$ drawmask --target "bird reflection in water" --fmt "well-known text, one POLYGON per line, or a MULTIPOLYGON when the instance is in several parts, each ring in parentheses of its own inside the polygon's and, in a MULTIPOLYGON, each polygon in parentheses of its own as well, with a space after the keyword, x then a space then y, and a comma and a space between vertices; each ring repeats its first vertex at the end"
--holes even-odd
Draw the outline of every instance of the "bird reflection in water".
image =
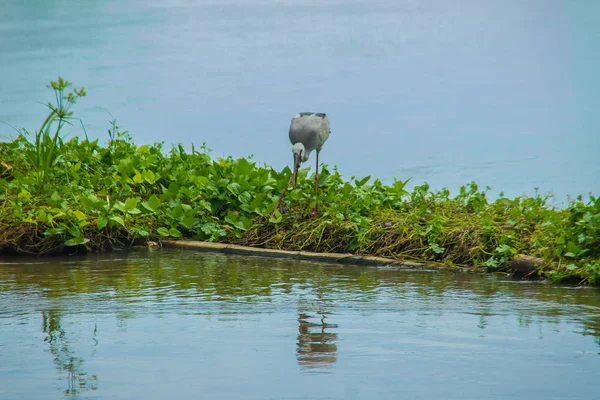
POLYGON ((332 366, 337 360, 337 333, 330 331, 337 328, 337 324, 330 324, 325 322, 326 317, 323 313, 319 316, 315 317, 299 312, 298 316, 299 330, 297 346, 297 359, 300 366, 306 369, 316 369, 332 366))

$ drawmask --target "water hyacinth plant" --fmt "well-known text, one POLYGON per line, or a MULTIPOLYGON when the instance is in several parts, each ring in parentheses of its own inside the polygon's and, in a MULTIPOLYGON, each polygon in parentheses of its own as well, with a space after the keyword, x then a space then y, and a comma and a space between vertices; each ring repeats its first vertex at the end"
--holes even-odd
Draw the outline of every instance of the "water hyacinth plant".
POLYGON ((68 251, 95 251, 130 246, 164 238, 185 238, 272 248, 326 252, 346 252, 410 260, 431 261, 491 270, 506 270, 517 253, 540 257, 555 266, 538 272, 555 280, 573 279, 591 283, 600 283, 600 198, 579 196, 560 209, 550 206, 548 198, 542 196, 488 199, 487 192, 474 183, 467 184, 453 197, 447 189, 433 191, 426 183, 406 191, 407 180, 398 180, 389 186, 370 178, 344 180, 337 170, 324 165, 319 175, 320 215, 308 215, 315 201, 308 167, 299 171, 298 190, 287 192, 285 202, 290 212, 283 214, 277 211, 271 216, 279 195, 291 177, 291 170, 287 167, 281 171, 259 165, 250 158, 213 159, 205 144, 188 152, 180 145, 165 151, 162 143, 138 145, 112 121, 106 146, 84 138, 75 137, 67 141, 60 137, 60 128, 73 117, 70 107, 86 92, 82 89, 64 94, 70 83, 60 79, 50 85, 56 95, 56 105, 50 105, 50 114, 32 140, 26 131, 20 131, 16 139, 0 143, 0 251, 39 255, 68 251))

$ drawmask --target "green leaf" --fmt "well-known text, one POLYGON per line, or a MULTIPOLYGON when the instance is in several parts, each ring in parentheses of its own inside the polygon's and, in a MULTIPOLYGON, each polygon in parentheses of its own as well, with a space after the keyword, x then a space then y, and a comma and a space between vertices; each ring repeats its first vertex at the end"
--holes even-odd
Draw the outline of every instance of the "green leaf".
POLYGON ((119 216, 115 215, 111 216, 110 215, 109 220, 110 220, 117 223, 122 226, 125 227, 125 224, 123 218, 119 216))
POLYGON ((246 230, 253 226, 253 222, 254 224, 253 220, 244 217, 240 217, 240 219, 238 223, 242 225, 243 226, 243 230, 246 230))
POLYGON ((265 204, 266 197, 266 193, 258 193, 250 203, 250 207, 253 209, 259 208, 263 208, 265 204))
POLYGON ((161 202, 159 198, 155 195, 153 195, 148 199, 148 203, 150 207, 154 210, 158 210, 161 204, 161 202))
POLYGON ((170 236, 178 238, 182 236, 181 232, 175 228, 170 228, 168 232, 170 236))
POLYGON ((132 197, 132 198, 127 199, 127 200, 125 203, 125 210, 128 211, 132 210, 132 209, 136 208, 138 202, 137 198, 132 197))
POLYGON ((85 214, 80 211, 76 210, 78 211, 73 211, 73 215, 79 220, 85 220, 86 218, 85 214))
POLYGON ((161 227, 157 229, 158 234, 162 236, 168 237, 169 235, 169 231, 168 229, 164 227, 161 227))
POLYGON ((224 219, 225 219, 225 221, 233 225, 234 224, 238 221, 238 214, 232 211, 228 211, 227 214, 224 219))
POLYGON ((147 203, 149 202, 142 202, 140 207, 142 208, 144 212, 149 213, 155 213, 155 210, 147 203))
POLYGON ((186 228, 190 230, 192 229, 196 222, 196 221, 192 214, 186 214, 180 221, 182 225, 186 228))
POLYGON ((236 222, 233 225, 237 228, 243 231, 246 231, 247 229, 246 223, 244 223, 248 220, 242 221, 244 220, 240 220, 236 222))
POLYGON ((272 223, 276 224, 281 223, 282 219, 282 216, 278 210, 277 209, 274 216, 270 216, 269 218, 269 222, 272 223))
POLYGON ((237 197, 239 202, 242 204, 247 204, 251 202, 252 200, 252 195, 250 192, 246 191, 244 191, 237 197))
POLYGON ((151 184, 153 184, 156 182, 157 178, 153 171, 149 170, 144 170, 142 174, 145 181, 151 184))
POLYGON ((203 188, 208 182, 209 184, 209 180, 207 177, 203 176, 197 176, 194 181, 199 188, 203 188))
POLYGON ((179 220, 183 213, 183 209, 182 205, 179 204, 172 209, 167 212, 167 213, 170 217, 174 219, 179 220))
POLYGON ((230 179, 223 178, 218 180, 217 179, 216 185, 220 187, 223 187, 228 185, 230 181, 230 179))
POLYGON ((37 219, 38 221, 43 223, 48 222, 49 219, 47 214, 43 209, 38 212, 37 219))
POLYGON ((91 195, 85 196, 80 198, 81 203, 85 206, 92 209, 98 209, 101 204, 101 201, 93 194, 89 194, 91 195))
POLYGON ((175 195, 179 192, 180 186, 179 184, 175 182, 171 182, 169 185, 168 189, 164 192, 170 194, 175 195))
POLYGON ((115 204, 114 202, 113 208, 117 210, 122 212, 126 212, 125 204, 123 202, 119 201, 118 200, 115 204))
POLYGON ((241 188, 240 184, 234 182, 227 185, 227 189, 234 195, 236 196, 240 194, 242 189, 241 188))
POLYGON ((395 191, 396 191, 397 195, 402 196, 404 196, 408 194, 408 193, 404 188, 410 179, 403 181, 399 180, 394 182, 393 186, 395 191))
POLYGON ((68 240, 64 242, 65 246, 72 246, 81 245, 89 242, 89 239, 83 237, 83 236, 79 236, 68 240))
POLYGON ((569 271, 574 271, 578 269, 577 265, 573 264, 570 264, 566 266, 566 269, 569 271))
POLYGON ((217 225, 213 223, 205 223, 200 226, 201 231, 207 235, 211 235, 212 234, 219 229, 217 225))
POLYGON ((147 229, 143 227, 136 227, 134 230, 134 232, 137 236, 142 237, 144 238, 149 236, 149 233, 147 229))
POLYGON ((98 218, 97 222, 97 226, 99 230, 105 228, 108 223, 108 218, 105 218, 107 217, 103 215, 99 215, 98 218))
POLYGON ((132 179, 135 184, 138 184, 142 182, 143 180, 143 178, 140 172, 136 172, 136 173, 132 179))
POLYGON ((574 242, 570 241, 567 244, 567 248, 568 252, 575 254, 575 255, 579 253, 580 249, 574 242))
POLYGON ((81 235, 81 234, 80 230, 76 227, 69 227, 68 230, 69 234, 74 237, 80 237, 81 235))
POLYGON ((366 183, 368 182, 371 177, 370 175, 369 175, 359 181, 355 179, 355 183, 357 187, 361 187, 366 183))

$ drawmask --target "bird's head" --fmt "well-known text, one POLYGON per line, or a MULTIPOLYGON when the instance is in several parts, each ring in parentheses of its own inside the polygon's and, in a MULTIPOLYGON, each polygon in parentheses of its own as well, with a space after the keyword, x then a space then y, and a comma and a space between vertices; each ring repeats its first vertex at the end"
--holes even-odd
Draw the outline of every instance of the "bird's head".
POLYGON ((292 149, 293 153, 294 161, 293 176, 294 188, 296 187, 298 168, 299 170, 300 163, 306 161, 307 157, 304 145, 299 142, 294 144, 292 149))

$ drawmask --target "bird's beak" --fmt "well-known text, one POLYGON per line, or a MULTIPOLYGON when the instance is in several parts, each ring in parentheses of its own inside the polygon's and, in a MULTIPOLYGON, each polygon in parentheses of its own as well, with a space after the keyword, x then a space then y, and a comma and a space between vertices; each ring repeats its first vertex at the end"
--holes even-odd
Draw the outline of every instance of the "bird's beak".
POLYGON ((295 190, 297 181, 298 170, 300 163, 300 155, 298 154, 294 154, 294 164, 293 175, 292 180, 293 178, 293 187, 295 190))

